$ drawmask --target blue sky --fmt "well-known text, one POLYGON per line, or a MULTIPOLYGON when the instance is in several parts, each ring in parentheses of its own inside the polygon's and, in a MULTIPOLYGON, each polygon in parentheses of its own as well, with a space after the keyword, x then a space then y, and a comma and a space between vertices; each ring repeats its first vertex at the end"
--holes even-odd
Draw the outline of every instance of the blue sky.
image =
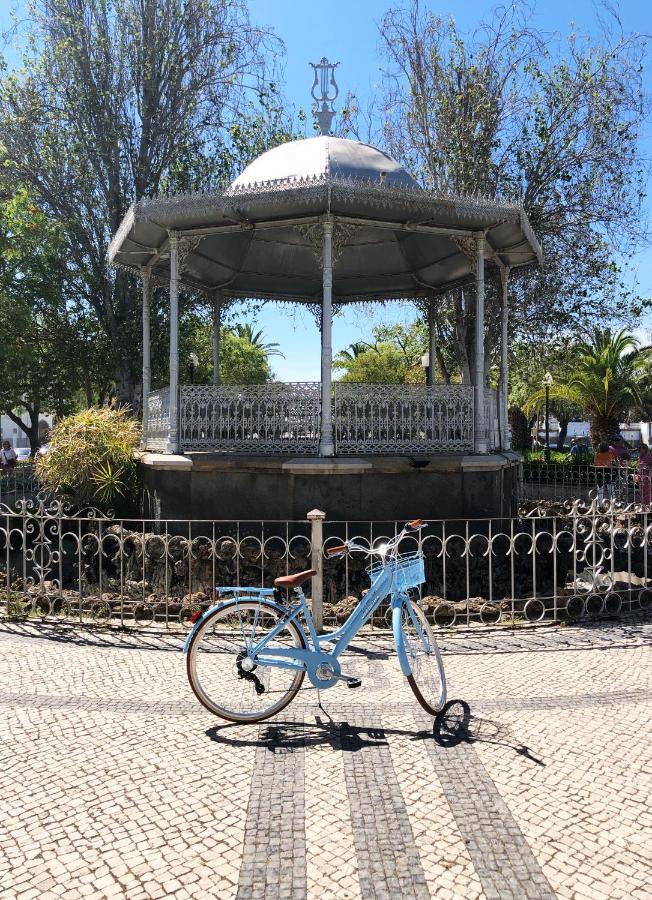
MULTIPOLYGON (((312 71, 308 64, 324 56, 340 62, 337 75, 342 97, 350 87, 363 100, 372 93, 379 74, 378 25, 391 0, 250 0, 251 17, 255 23, 269 25, 284 41, 287 51, 284 92, 291 103, 308 109, 312 71)), ((286 381, 319 380, 320 337, 312 313, 292 306, 269 304, 258 315, 256 321, 269 340, 280 344, 286 358, 272 361, 277 378, 286 381)), ((392 303, 387 306, 351 307, 335 319, 333 329, 334 353, 353 341, 368 338, 374 323, 408 321, 415 317, 411 307, 392 303)), ((590 0, 576 0, 571 4, 557 0, 537 0, 532 17, 532 25, 543 29, 551 35, 566 34, 572 20, 580 32, 591 32, 596 26, 596 5, 590 0)), ((463 30, 471 32, 496 3, 487 0, 422 0, 422 6, 441 15, 452 15, 463 30)), ((625 31, 650 32, 652 20, 649 0, 614 0, 625 31)), ((652 250, 644 247, 635 259, 635 274, 639 291, 646 296, 652 295, 652 250)), ((652 156, 652 128, 649 121, 642 146, 646 155, 652 156)), ((646 74, 647 91, 652 95, 652 77, 649 65, 646 74)), ((0 8, 6 10, 11 3, 0 0, 0 8)))

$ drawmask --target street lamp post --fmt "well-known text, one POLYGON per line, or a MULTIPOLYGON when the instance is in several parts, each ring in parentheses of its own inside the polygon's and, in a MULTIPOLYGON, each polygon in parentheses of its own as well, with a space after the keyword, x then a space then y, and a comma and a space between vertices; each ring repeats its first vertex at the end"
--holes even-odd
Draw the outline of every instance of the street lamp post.
POLYGON ((549 397, 550 387, 553 382, 553 378, 550 372, 546 372, 543 379, 543 383, 545 388, 545 439, 544 458, 547 463, 550 462, 550 450, 549 441, 550 437, 549 432, 549 397))

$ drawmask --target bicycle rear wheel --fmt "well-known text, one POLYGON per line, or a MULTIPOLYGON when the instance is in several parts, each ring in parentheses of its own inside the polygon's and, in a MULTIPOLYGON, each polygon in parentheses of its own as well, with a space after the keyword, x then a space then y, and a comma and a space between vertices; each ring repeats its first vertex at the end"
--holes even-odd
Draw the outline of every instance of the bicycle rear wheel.
POLYGON ((429 714, 436 716, 446 703, 447 690, 443 662, 431 628, 422 609, 417 603, 405 601, 401 609, 401 636, 405 653, 411 673, 406 676, 409 684, 418 702, 429 714))
MULTIPOLYGON (((190 684, 199 701, 214 714, 230 721, 246 723, 258 722, 275 715, 289 704, 300 688, 305 674, 303 670, 258 664, 252 666, 248 659, 248 648, 260 641, 283 621, 285 615, 268 602, 251 599, 227 602, 208 615, 196 632, 189 646, 187 656, 187 671, 190 684)), ((306 647, 304 633, 292 622, 285 622, 279 632, 266 646, 270 648, 306 647)))

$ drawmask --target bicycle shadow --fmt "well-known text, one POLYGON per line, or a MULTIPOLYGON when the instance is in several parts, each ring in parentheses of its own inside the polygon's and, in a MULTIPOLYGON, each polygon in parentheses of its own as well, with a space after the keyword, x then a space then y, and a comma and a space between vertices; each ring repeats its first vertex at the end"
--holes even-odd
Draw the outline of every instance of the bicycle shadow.
POLYGON ((237 724, 217 725, 206 730, 205 734, 211 741, 225 746, 262 748, 272 753, 289 753, 312 747, 327 746, 334 750, 344 752, 357 752, 366 748, 388 746, 388 736, 402 736, 412 741, 431 740, 444 749, 449 749, 464 743, 490 743, 504 746, 540 766, 545 766, 544 762, 532 754, 526 745, 514 743, 509 727, 497 722, 472 715, 469 704, 462 700, 451 700, 435 719, 431 729, 411 730, 381 726, 355 725, 345 720, 337 721, 326 714, 325 720, 317 714, 314 721, 284 721, 274 720, 268 724, 261 724, 255 736, 250 736, 250 727, 237 724))
POLYGON ((329 746, 333 749, 345 752, 357 752, 364 747, 387 746, 386 734, 402 734, 414 737, 414 732, 400 731, 384 728, 353 726, 348 721, 337 722, 333 720, 324 722, 317 716, 315 722, 274 721, 268 725, 261 725, 260 730, 255 738, 250 738, 236 732, 243 727, 236 725, 214 726, 206 730, 205 734, 214 742, 233 747, 248 747, 263 748, 273 753, 290 752, 315 746, 329 746))
POLYGON ((465 700, 453 699, 447 703, 435 719, 433 726, 433 739, 440 747, 447 748, 455 747, 463 743, 484 743, 504 746, 540 766, 545 767, 545 762, 533 754, 527 745, 514 743, 510 727, 494 720, 484 719, 473 715, 469 704, 465 700))

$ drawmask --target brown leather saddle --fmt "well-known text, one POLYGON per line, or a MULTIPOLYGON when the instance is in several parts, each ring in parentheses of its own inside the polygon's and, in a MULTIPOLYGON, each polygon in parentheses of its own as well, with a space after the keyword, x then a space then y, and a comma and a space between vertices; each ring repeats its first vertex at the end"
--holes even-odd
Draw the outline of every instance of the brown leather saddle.
POLYGON ((283 576, 275 579, 274 584, 275 587, 290 589, 298 587, 313 577, 317 574, 317 570, 308 570, 291 575, 283 576))

